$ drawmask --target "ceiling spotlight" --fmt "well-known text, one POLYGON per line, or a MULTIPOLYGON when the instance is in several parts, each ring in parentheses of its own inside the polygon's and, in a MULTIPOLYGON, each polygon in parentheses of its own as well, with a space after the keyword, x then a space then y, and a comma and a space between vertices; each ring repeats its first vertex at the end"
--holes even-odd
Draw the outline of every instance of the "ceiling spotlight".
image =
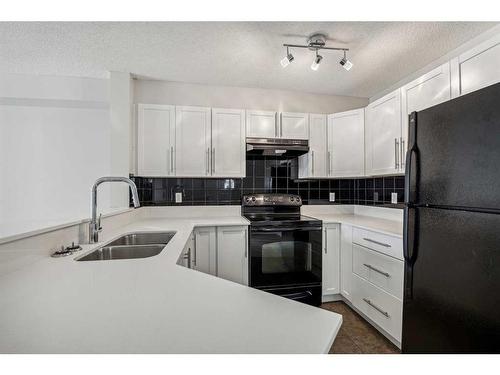
POLYGON ((341 59, 340 64, 344 69, 348 71, 353 67, 353 63, 346 58, 346 51, 344 51, 344 57, 341 59))
POLYGON ((311 69, 315 71, 317 71, 319 67, 319 65, 323 57, 322 56, 318 54, 317 49, 316 51, 316 56, 311 66, 311 69))
POLYGON ((287 46, 287 54, 280 62, 283 68, 284 68, 290 64, 294 59, 294 57, 290 52, 289 54, 289 49, 287 46))

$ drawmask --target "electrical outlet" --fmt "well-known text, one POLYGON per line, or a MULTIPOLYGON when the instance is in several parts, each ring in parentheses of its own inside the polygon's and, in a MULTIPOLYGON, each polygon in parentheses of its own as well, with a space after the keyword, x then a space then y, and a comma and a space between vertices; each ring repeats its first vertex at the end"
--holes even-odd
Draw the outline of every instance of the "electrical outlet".
POLYGON ((175 203, 182 203, 182 192, 176 192, 175 195, 175 203))
POLYGON ((334 202, 335 200, 335 193, 330 192, 329 195, 329 200, 330 202, 334 202))
POLYGON ((392 204, 396 204, 398 203, 397 198, 397 193, 393 192, 391 194, 391 202, 392 204))

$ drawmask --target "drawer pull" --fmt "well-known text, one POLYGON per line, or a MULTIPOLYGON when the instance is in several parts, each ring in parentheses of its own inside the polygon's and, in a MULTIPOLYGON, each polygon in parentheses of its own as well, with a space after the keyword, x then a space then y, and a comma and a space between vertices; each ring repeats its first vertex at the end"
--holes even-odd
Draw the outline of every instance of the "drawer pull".
POLYGON ((363 238, 363 240, 376 244, 383 246, 388 248, 392 246, 391 245, 367 238, 363 238))
POLYGON ((365 267, 369 268, 369 269, 381 274, 388 278, 390 277, 390 274, 381 270, 378 269, 374 267, 369 264, 364 264, 365 267))
POLYGON ((363 298, 364 301, 369 305, 386 317, 389 318, 390 316, 387 312, 383 310, 379 307, 372 303, 369 299, 363 298))

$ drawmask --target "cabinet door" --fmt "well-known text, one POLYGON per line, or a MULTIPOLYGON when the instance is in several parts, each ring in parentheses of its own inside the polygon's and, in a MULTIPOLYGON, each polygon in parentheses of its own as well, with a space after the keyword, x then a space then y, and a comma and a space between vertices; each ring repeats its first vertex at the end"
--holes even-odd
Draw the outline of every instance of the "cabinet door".
POLYGON ((340 231, 340 256, 341 272, 341 293, 347 300, 351 301, 352 268, 352 227, 342 223, 340 231))
POLYGON ((405 155, 407 147, 408 127, 408 115, 414 111, 420 111, 424 109, 438 104, 451 99, 450 65, 448 62, 411 82, 401 88, 402 126, 402 138, 400 142, 400 168, 403 173, 405 169, 405 155))
POLYGON ((137 146, 137 172, 139 176, 169 176, 174 174, 174 164, 173 159, 174 155, 175 135, 175 107, 168 105, 160 105, 138 104, 138 123, 137 146))
POLYGON ((401 111, 400 88, 368 105, 366 109, 365 137, 366 151, 366 163, 367 175, 385 175, 401 173, 399 164, 400 158, 401 119, 401 111))
POLYGON ((309 143, 310 151, 306 154, 299 156, 299 178, 309 178, 313 177, 322 178, 328 176, 328 169, 327 164, 328 160, 327 149, 327 116, 323 114, 309 114, 309 143))
POLYGON ((500 70, 499 66, 500 58, 500 34, 497 34, 496 36, 480 44, 474 48, 466 52, 451 60, 452 92, 452 98, 457 97, 499 82, 500 80, 500 70))
POLYGON ((340 259, 339 224, 326 224, 323 230, 324 238, 323 242, 324 246, 324 250, 322 259, 322 294, 324 295, 340 294, 340 259))
POLYGON ((300 113, 282 112, 280 116, 279 137, 286 139, 309 139, 309 115, 306 113, 300 113))
POLYGON ((192 268, 193 266, 194 241, 194 237, 193 233, 191 233, 183 249, 177 262, 177 264, 188 268, 192 268))
POLYGON ((276 112, 272 111, 266 111, 246 110, 246 137, 269 138, 273 138, 278 137, 278 134, 276 118, 276 112))
POLYGON ((245 110, 222 109, 212 108, 212 143, 211 168, 212 176, 221 177, 245 177, 245 157, 246 153, 245 136, 245 110))
POLYGON ((193 265, 193 268, 201 272, 216 275, 216 232, 215 227, 204 227, 202 228, 196 228, 194 232, 194 248, 192 261, 193 265))
POLYGON ((330 177, 354 177, 363 176, 365 172, 364 168, 365 160, 365 144, 364 140, 365 132, 364 109, 358 109, 328 116, 328 139, 329 147, 328 147, 330 162, 330 177))
POLYGON ((217 227, 217 275, 218 277, 238 283, 246 285, 248 284, 248 252, 247 248, 248 244, 247 239, 247 227, 234 226, 232 227, 217 227))
POLYGON ((211 124, 211 109, 203 107, 176 106, 175 155, 175 164, 176 176, 185 177, 202 177, 210 175, 211 124))

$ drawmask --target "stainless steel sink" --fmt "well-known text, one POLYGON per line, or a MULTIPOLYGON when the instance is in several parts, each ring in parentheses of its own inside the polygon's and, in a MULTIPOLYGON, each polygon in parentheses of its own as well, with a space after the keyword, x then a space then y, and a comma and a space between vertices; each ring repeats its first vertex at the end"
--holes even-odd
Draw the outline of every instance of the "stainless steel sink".
POLYGON ((75 259, 78 261, 115 260, 120 259, 129 259, 146 258, 158 255, 173 237, 176 232, 154 232, 150 233, 144 232, 142 233, 133 233, 122 236, 87 254, 75 259))
POLYGON ((125 235, 114 240, 107 244, 106 246, 120 246, 139 245, 162 244, 167 244, 171 240, 175 233, 176 232, 154 232, 150 233, 144 232, 142 233, 133 233, 125 235))
POLYGON ((80 261, 105 260, 126 259, 130 259, 145 258, 154 256, 159 254, 163 249, 166 245, 133 245, 131 246, 107 246, 99 248, 88 254, 76 260, 80 261))

